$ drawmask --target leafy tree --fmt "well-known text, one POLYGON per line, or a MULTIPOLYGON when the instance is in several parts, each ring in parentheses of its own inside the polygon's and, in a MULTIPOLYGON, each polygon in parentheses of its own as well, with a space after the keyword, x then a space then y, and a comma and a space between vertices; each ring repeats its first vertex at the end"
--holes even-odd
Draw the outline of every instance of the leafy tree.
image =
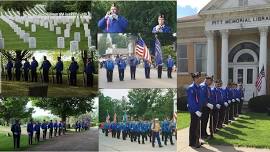
POLYGON ((6 98, 2 98, 2 102, 0 102, 0 107, 1 111, 0 114, 0 118, 1 118, 5 121, 8 126, 11 120, 12 119, 20 119, 32 117, 31 116, 34 110, 33 108, 27 108, 26 106, 28 102, 29 101, 27 97, 8 97, 6 98))
POLYGON ((21 17, 22 15, 23 17, 23 12, 30 9, 35 7, 36 4, 41 3, 41 1, 22 1, 24 2, 18 1, 1 1, 0 4, 5 11, 13 10, 18 11, 19 11, 21 17))
POLYGON ((7 59, 11 59, 12 61, 21 60, 29 59, 33 54, 34 53, 29 50, 8 50, 10 51, 4 50, 0 50, 0 54, 1 52, 3 56, 7 59))
POLYGON ((94 102, 93 97, 89 97, 79 98, 74 97, 72 98, 41 98, 33 99, 33 105, 41 108, 46 110, 50 110, 52 114, 56 115, 60 117, 62 121, 66 121, 67 117, 72 116, 77 116, 88 112, 92 112, 94 102))

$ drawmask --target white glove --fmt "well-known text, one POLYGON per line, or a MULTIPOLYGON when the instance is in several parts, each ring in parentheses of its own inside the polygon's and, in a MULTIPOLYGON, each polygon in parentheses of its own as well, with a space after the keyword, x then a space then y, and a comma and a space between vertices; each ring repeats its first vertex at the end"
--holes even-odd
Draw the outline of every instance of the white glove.
POLYGON ((229 105, 231 102, 231 100, 228 100, 229 105))
POLYGON ((201 117, 202 113, 199 111, 197 111, 195 112, 198 117, 201 117))
POLYGON ((227 108, 228 107, 228 103, 226 102, 224 102, 224 104, 227 108))
POLYGON ((215 106, 219 109, 222 107, 220 106, 222 105, 218 104, 215 106))
POLYGON ((232 99, 232 102, 235 102, 235 99, 232 99))
POLYGON ((239 102, 240 102, 240 99, 239 98, 235 99, 239 102))
POLYGON ((112 18, 116 19, 117 21, 118 19, 118 15, 116 14, 112 14, 112 18))
POLYGON ((207 103, 207 107, 211 109, 212 111, 213 108, 213 104, 207 103))
POLYGON ((241 97, 242 100, 244 100, 244 97, 241 97))

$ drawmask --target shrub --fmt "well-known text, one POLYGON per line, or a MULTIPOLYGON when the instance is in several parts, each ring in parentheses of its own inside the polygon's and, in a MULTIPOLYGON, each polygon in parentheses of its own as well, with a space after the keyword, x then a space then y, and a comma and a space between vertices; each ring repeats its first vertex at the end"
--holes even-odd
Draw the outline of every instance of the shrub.
POLYGON ((258 96, 250 99, 248 105, 249 109, 253 112, 263 113, 267 113, 268 112, 268 108, 270 108, 270 95, 265 95, 261 96, 258 96))

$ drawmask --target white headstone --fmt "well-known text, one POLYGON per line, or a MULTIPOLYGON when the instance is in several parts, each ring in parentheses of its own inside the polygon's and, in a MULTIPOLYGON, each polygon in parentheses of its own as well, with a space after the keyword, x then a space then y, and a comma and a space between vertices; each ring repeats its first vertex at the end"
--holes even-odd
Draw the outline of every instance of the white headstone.
POLYGON ((61 27, 56 27, 56 34, 59 35, 61 34, 61 27))
POLYGON ((70 29, 65 29, 64 32, 64 37, 70 37, 70 29))
POLYGON ((79 46, 78 43, 79 45, 78 41, 70 41, 70 50, 71 52, 75 52, 79 50, 79 46))
POLYGON ((80 32, 74 32, 74 41, 76 41, 80 42, 80 38, 81 40, 80 36, 80 32))
POLYGON ((91 40, 92 40, 90 35, 88 38, 88 48, 91 48, 91 40))
POLYGON ((0 38, 0 49, 4 49, 4 38, 0 38))
POLYGON ((85 37, 89 37, 90 35, 90 30, 89 29, 85 29, 85 37))
POLYGON ((65 48, 65 44, 64 37, 57 37, 57 48, 65 48))
POLYGON ((49 24, 48 21, 45 21, 44 24, 44 28, 49 28, 49 24))
POLYGON ((29 21, 27 19, 25 22, 25 27, 29 27, 29 21))
POLYGON ((30 33, 29 35, 29 33, 25 33, 23 39, 25 43, 29 42, 30 33))
POLYGON ((31 32, 36 32, 36 26, 37 25, 33 24, 31 26, 31 32))
POLYGON ((34 37, 29 37, 29 48, 36 48, 36 38, 34 37))
POLYGON ((50 31, 54 31, 54 26, 51 22, 50 25, 50 31))
POLYGON ((20 39, 23 39, 24 37, 25 31, 23 30, 21 30, 19 34, 20 35, 20 39))
POLYGON ((66 24, 66 29, 70 29, 71 27, 71 25, 70 24, 66 24))
POLYGON ((79 28, 80 26, 80 21, 77 17, 76 22, 76 28, 79 28))
POLYGON ((82 24, 84 25, 84 30, 88 29, 88 24, 86 23, 82 24))
POLYGON ((2 35, 1 29, 0 31, 0 38, 4 37, 2 35))

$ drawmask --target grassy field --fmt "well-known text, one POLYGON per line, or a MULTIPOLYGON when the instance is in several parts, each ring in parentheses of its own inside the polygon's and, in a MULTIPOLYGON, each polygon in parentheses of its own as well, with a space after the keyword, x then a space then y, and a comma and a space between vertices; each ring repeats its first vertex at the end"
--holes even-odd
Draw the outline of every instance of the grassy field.
MULTIPOLYGON (((38 25, 36 27, 37 32, 31 32, 31 23, 29 27, 25 27, 25 26, 19 23, 17 23, 22 29, 31 34, 29 35, 32 36, 36 37, 37 43, 37 48, 35 49, 49 49, 49 50, 58 48, 57 47, 57 37, 63 37, 64 35, 65 24, 59 24, 58 26, 62 27, 61 28, 61 35, 56 35, 55 31, 49 31, 49 29, 45 29, 45 28, 38 25)), ((28 49, 28 43, 24 43, 22 39, 19 39, 19 36, 13 31, 9 25, 2 20, 0 18, 0 29, 4 38, 5 42, 5 49, 28 49)), ((88 41, 87 36, 86 38, 84 34, 83 23, 82 25, 81 23, 80 28, 76 28, 74 24, 71 28, 70 34, 70 38, 65 38, 65 48, 68 49, 70 48, 70 41, 74 40, 74 32, 80 32, 81 37, 81 41, 79 43, 79 48, 82 49, 88 49, 88 41)), ((91 29, 90 26, 89 29, 91 29)))
POLYGON ((208 141, 208 142, 211 146, 211 144, 228 145, 232 145, 246 147, 266 148, 270 148, 270 130, 269 132, 270 124, 270 117, 265 114, 253 113, 248 113, 243 115, 242 116, 241 114, 239 119, 227 127, 220 130, 214 137, 215 138, 208 141))
MULTIPOLYGON (((92 96, 96 94, 98 89, 98 78, 96 74, 94 77, 94 87, 92 88, 88 88, 83 86, 83 77, 82 75, 78 75, 78 80, 77 85, 79 86, 69 86, 67 83, 67 75, 63 75, 63 83, 65 84, 54 84, 50 83, 48 87, 48 97, 58 97, 62 96, 66 97, 81 96, 81 97, 88 96, 92 96)), ((33 85, 35 85, 38 83, 27 82, 19 81, 21 82, 15 81, 8 81, 2 80, 1 84, 2 86, 2 95, 5 96, 27 96, 28 94, 28 88, 33 85)))
POLYGON ((176 115, 178 115, 177 119, 178 117, 177 125, 177 129, 183 129, 189 127, 190 121, 190 116, 189 112, 183 111, 179 111, 181 112, 176 115))

